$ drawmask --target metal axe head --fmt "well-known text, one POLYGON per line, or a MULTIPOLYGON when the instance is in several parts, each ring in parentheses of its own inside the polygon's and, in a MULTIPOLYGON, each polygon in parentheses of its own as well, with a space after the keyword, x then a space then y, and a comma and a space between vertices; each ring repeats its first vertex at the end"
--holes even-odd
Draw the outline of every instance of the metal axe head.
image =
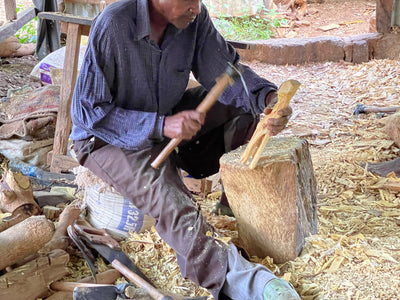
POLYGON ((249 96, 249 94, 247 86, 242 75, 243 69, 244 68, 240 65, 239 64, 237 65, 236 66, 229 62, 228 65, 226 72, 230 77, 236 81, 236 80, 240 79, 241 81, 247 96, 249 96))
POLYGON ((353 114, 357 116, 361 113, 365 113, 365 105, 362 103, 358 103, 356 106, 355 110, 354 110, 353 114))
POLYGON ((113 300, 118 298, 127 299, 134 299, 136 292, 136 288, 133 284, 123 283, 116 285, 104 285, 85 287, 75 287, 73 293, 73 300, 97 300, 102 299, 113 300))

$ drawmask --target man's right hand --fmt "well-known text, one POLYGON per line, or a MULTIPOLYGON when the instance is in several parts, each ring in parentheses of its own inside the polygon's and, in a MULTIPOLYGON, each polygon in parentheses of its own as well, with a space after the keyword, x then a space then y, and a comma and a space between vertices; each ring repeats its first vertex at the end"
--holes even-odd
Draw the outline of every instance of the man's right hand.
POLYGON ((183 111, 171 116, 167 116, 164 120, 163 135, 171 139, 176 138, 184 140, 190 140, 201 128, 204 123, 205 118, 205 114, 194 110, 189 110, 187 111, 183 111))

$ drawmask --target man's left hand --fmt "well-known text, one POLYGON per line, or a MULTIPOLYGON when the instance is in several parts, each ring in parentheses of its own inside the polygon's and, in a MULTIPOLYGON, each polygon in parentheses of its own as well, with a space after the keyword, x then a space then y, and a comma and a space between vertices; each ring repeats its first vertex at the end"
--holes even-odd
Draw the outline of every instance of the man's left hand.
MULTIPOLYGON (((271 136, 276 135, 280 132, 285 128, 292 113, 292 108, 289 106, 286 108, 278 111, 277 114, 281 117, 277 118, 271 118, 267 121, 266 126, 269 130, 271 136)), ((267 95, 265 100, 266 104, 266 108, 264 109, 263 113, 267 116, 271 113, 273 108, 277 101, 277 96, 276 92, 272 92, 267 95)))
MULTIPOLYGON (((269 129, 271 137, 272 136, 276 135, 280 132, 285 128, 292 113, 292 109, 289 105, 287 108, 279 110, 277 113, 280 117, 278 118, 271 118, 267 121, 266 126, 269 129)), ((269 113, 271 113, 272 109, 265 108, 264 113, 268 116, 269 113)))

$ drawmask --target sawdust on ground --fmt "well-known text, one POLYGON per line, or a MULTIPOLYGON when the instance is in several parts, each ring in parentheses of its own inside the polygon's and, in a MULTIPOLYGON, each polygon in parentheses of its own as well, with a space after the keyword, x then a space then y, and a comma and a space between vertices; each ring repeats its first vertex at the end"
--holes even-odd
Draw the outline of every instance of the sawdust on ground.
MULTIPOLYGON (((311 154, 318 185, 318 234, 308 238, 299 258, 281 265, 275 265, 271 258, 252 258, 253 261, 265 264, 277 275, 291 282, 304 299, 398 299, 400 287, 400 198, 398 193, 383 188, 384 181, 390 180, 399 182, 397 178, 388 179, 373 175, 360 165, 364 162, 377 162, 398 158, 399 150, 383 131, 384 119, 380 119, 374 114, 354 116, 353 112, 357 102, 368 105, 389 106, 399 105, 400 61, 374 60, 367 63, 355 65, 342 62, 314 64, 299 66, 276 66, 261 64, 251 64, 256 72, 278 84, 289 78, 300 80, 302 85, 292 101, 294 113, 288 127, 281 136, 294 135, 305 138, 309 141, 311 154)), ((190 296, 208 295, 206 291, 181 277, 173 251, 153 232, 134 234, 124 243, 125 249, 131 256, 162 289, 190 296)), ((235 240, 237 236, 235 218, 214 216, 211 212, 220 194, 217 190, 206 198, 197 197, 204 214, 222 236, 235 240)))

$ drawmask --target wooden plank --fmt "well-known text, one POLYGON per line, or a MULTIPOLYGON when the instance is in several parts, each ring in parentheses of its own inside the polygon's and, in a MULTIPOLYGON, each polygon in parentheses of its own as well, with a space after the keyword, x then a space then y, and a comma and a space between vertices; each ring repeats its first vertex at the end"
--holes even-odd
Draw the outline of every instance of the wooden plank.
POLYGON ((5 10, 5 15, 6 21, 12 21, 17 19, 16 6, 16 1, 14 0, 4 0, 5 10))
POLYGON ((241 246, 251 255, 255 255, 261 258, 268 256, 272 257, 275 263, 283 263, 296 258, 300 253, 305 242, 305 237, 317 233, 316 187, 316 183, 307 141, 296 137, 278 138, 273 137, 268 142, 256 167, 252 169, 240 162, 240 157, 245 147, 240 147, 235 150, 223 155, 220 161, 221 177, 228 200, 237 221, 239 241, 241 246))
POLYGON ((391 28, 391 21, 393 4, 393 0, 377 0, 376 3, 376 28, 378 33, 389 33, 391 28))
POLYGON ((16 21, 4 24, 4 25, 0 27, 0 42, 4 41, 6 39, 11 36, 15 35, 15 33, 27 23, 33 19, 34 18, 35 18, 37 13, 35 8, 31 7, 18 14, 17 17, 16 21))
POLYGON ((90 26, 92 24, 93 18, 84 17, 80 16, 75 16, 75 15, 56 12, 40 12, 38 15, 39 18, 44 19, 57 21, 70 23, 90 26))
MULTIPOLYGON (((53 148, 53 155, 67 155, 68 140, 72 125, 70 113, 70 108, 73 92, 77 77, 77 70, 79 55, 81 35, 81 24, 68 23, 68 28, 66 50, 64 62, 62 85, 61 89, 59 110, 58 110, 55 134, 53 148)), ((53 162, 49 170, 52 172, 57 172, 57 168, 53 168, 53 162)))

